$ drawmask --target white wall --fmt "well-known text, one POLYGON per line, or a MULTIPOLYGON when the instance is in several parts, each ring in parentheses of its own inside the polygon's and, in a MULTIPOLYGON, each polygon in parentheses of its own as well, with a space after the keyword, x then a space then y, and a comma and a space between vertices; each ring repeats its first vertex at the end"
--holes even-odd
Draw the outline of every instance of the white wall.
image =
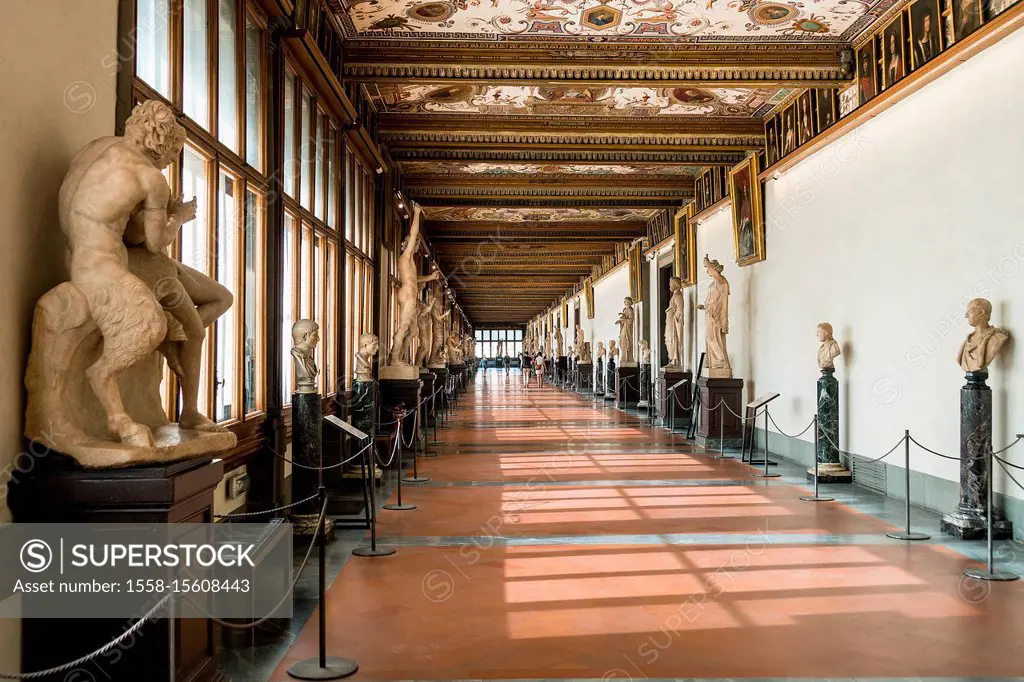
MULTIPOLYGON (((0 24, 0 90, 4 95, 0 113, 0 200, 3 247, 0 251, 0 396, 0 484, 4 484, 0 520, 10 520, 6 504, 6 486, 17 473, 15 467, 26 469, 33 465, 29 456, 21 456, 24 401, 23 374, 28 353, 32 309, 39 295, 66 278, 63 264, 65 241, 58 226, 57 192, 72 155, 93 138, 114 133, 115 72, 102 66, 116 48, 117 0, 90 0, 86 2, 4 0, 4 20, 0 24)), ((18 670, 20 631, 18 620, 0 620, 0 670, 18 670)))
MULTIPOLYGON (((733 265, 730 219, 728 212, 697 228, 698 248, 728 263, 725 272, 732 286, 730 352, 736 376, 745 378, 748 397, 771 390, 782 394, 773 413, 783 430, 800 430, 813 415, 817 375, 815 327, 821 321, 830 321, 844 350, 836 369, 841 385, 841 448, 863 456, 879 457, 901 437, 906 427, 930 448, 955 456, 959 449, 959 390, 965 379, 954 358, 968 328, 963 320, 967 300, 978 295, 992 300, 994 323, 1024 337, 1024 189, 1024 132, 1019 123, 1024 104, 1024 31, 1020 31, 949 73, 766 185, 767 261, 744 268, 733 265)), ((998 448, 1024 429, 1024 358, 1010 346, 990 370, 994 402, 994 442, 998 448)), ((911 468, 952 481, 958 480, 958 463, 915 452, 911 468)), ((1001 475, 996 489, 1008 490, 1001 475)), ((1012 458, 1024 462, 1024 450, 1012 458)))
POLYGON ((624 265, 594 284, 595 306, 595 319, 583 321, 586 339, 591 342, 593 351, 596 359, 597 342, 602 341, 607 349, 610 341, 614 339, 617 344, 619 328, 615 323, 623 306, 623 299, 629 295, 629 273, 628 266, 624 265))

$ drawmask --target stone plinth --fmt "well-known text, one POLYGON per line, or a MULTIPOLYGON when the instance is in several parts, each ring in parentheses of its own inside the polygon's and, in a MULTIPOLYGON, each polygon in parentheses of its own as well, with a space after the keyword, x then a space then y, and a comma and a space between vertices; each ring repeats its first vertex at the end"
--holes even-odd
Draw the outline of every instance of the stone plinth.
MULTIPOLYGON (((290 477, 293 501, 303 499, 316 494, 322 480, 322 472, 304 467, 322 467, 322 428, 323 412, 322 397, 317 393, 293 393, 291 406, 292 416, 291 458, 296 463, 305 466, 294 466, 290 477)), ((290 510, 289 518, 294 525, 294 534, 309 536, 315 533, 321 507, 316 499, 290 510)), ((332 520, 328 517, 325 521, 328 533, 332 531, 332 520)))
POLYGON ((742 398, 743 379, 729 378, 700 377, 697 384, 700 395, 700 408, 699 427, 696 436, 698 446, 718 448, 720 441, 724 439, 724 448, 738 448, 742 446, 743 427, 742 418, 736 415, 743 415, 742 398), (725 405, 718 409, 713 409, 723 401, 725 405))
POLYGON ((577 382, 576 389, 579 391, 587 391, 592 389, 594 367, 592 363, 587 363, 579 362, 577 365, 577 382))
POLYGON ((594 394, 598 396, 603 396, 604 392, 605 375, 604 372, 604 359, 599 357, 596 361, 596 371, 594 376, 593 389, 594 394))
MULTIPOLYGON (((852 483, 852 473, 841 464, 839 446, 839 383, 834 376, 835 368, 823 368, 817 383, 818 446, 817 455, 819 483, 852 483)), ((814 481, 814 467, 807 469, 807 479, 814 481)))
MULTIPOLYGON (((416 411, 422 396, 422 382, 418 375, 415 379, 383 379, 379 382, 380 390, 380 413, 387 416, 383 421, 391 421, 394 409, 400 407, 411 413, 416 411)), ((415 445, 417 435, 416 430, 416 418, 411 414, 403 422, 403 443, 410 443, 409 449, 412 449, 415 445)), ((392 425, 385 428, 389 431, 393 430, 396 426, 392 425)))
POLYGON ((691 419, 692 407, 691 403, 693 390, 692 379, 692 372, 676 368, 663 367, 661 371, 658 382, 659 415, 668 427, 672 429, 688 427, 691 419), (674 396, 669 393, 669 389, 681 381, 686 381, 683 385, 675 391, 674 396), (668 423, 674 417, 674 423, 668 423), (671 406, 675 403, 674 412, 671 406))
POLYGON ((555 381, 565 381, 568 376, 568 371, 569 365, 567 356, 561 356, 556 359, 555 366, 555 381))
POLYGON ((612 358, 608 358, 605 374, 604 393, 604 400, 615 400, 616 380, 616 361, 612 358))
POLYGON ((647 363, 640 365, 639 378, 639 396, 638 407, 645 407, 649 409, 652 397, 651 372, 651 365, 647 363))
MULTIPOLYGON (((986 382, 988 375, 987 371, 966 373, 967 383, 961 390, 960 439, 960 502, 952 513, 945 515, 941 522, 941 532, 963 539, 975 539, 987 536, 987 498, 990 475, 988 457, 992 450, 992 393, 986 382)), ((1012 523, 1003 518, 998 511, 994 510, 993 536, 998 539, 1012 538, 1012 523)))
POLYGON ((621 407, 629 407, 634 406, 639 402, 640 396, 640 368, 634 363, 624 363, 616 369, 615 386, 616 404, 621 407))
POLYGON ((422 414, 425 420, 425 426, 434 426, 440 396, 435 394, 441 384, 437 382, 438 376, 427 368, 420 371, 420 378, 423 384, 422 393, 422 399, 425 401, 423 407, 422 414))

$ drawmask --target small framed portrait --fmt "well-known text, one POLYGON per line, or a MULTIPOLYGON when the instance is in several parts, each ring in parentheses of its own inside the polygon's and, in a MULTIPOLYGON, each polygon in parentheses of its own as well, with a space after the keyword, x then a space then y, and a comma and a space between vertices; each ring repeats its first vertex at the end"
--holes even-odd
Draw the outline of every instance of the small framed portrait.
POLYGON ((698 212, 703 210, 706 207, 704 203, 704 194, 703 190, 704 182, 704 176, 702 175, 697 177, 694 183, 694 196, 698 212))
POLYGON ((858 85, 861 105, 874 98, 877 93, 876 62, 874 38, 857 51, 858 85))
POLYGON ((696 257, 696 223, 690 220, 695 214, 695 202, 690 202, 684 207, 678 210, 674 217, 674 274, 681 279, 683 288, 696 285, 697 262, 696 257))
POLYGON ((765 153, 768 166, 774 165, 779 160, 778 147, 778 137, 776 128, 777 124, 777 118, 773 117, 765 122, 764 126, 765 130, 765 153))
POLYGON ((713 200, 712 181, 713 181, 711 173, 704 173, 703 194, 704 208, 711 206, 714 202, 713 200))
POLYGON ((938 55, 941 50, 941 16, 939 0, 916 0, 910 7, 909 13, 910 47, 910 66, 912 70, 919 68, 938 55))
POLYGON ((765 229, 762 210, 761 185, 758 175, 760 171, 756 154, 748 158, 733 168, 729 176, 732 199, 732 209, 736 263, 741 266, 765 260, 765 229))
POLYGON ((816 124, 814 112, 814 95, 812 90, 807 90, 798 98, 797 103, 798 119, 797 117, 798 139, 799 144, 802 145, 809 141, 814 137, 816 124))
POLYGON ((852 113, 859 105, 859 87, 856 83, 844 89, 839 92, 839 117, 840 119, 852 113))
POLYGON ((954 36, 956 41, 961 40, 972 33, 980 27, 983 19, 982 0, 951 0, 952 6, 952 15, 954 27, 954 36))
POLYGON ((794 103, 785 109, 782 114, 781 151, 781 156, 785 156, 793 152, 797 147, 796 103, 794 103))
POLYGON ((903 17, 901 13, 895 18, 882 30, 882 90, 891 87, 904 77, 907 72, 904 48, 903 17))
POLYGON ((819 133, 825 130, 835 123, 838 118, 838 91, 834 88, 830 89, 818 89, 814 91, 816 100, 817 128, 819 133))
POLYGON ((984 19, 987 21, 997 16, 1020 0, 984 0, 984 19))

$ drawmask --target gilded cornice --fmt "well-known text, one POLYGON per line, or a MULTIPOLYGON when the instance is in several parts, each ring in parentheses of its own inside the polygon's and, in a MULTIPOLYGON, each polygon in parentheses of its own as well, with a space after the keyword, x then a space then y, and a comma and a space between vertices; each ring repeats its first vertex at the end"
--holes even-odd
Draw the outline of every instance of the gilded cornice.
POLYGON ((585 187, 559 187, 555 186, 537 187, 522 185, 511 187, 501 185, 473 187, 453 187, 424 185, 407 187, 408 192, 420 198, 492 196, 499 197, 607 197, 657 197, 686 198, 692 197, 692 184, 671 191, 665 188, 650 188, 627 186, 585 187))
POLYGON ((699 147, 759 148, 763 143, 763 135, 697 135, 658 133, 609 133, 591 134, 581 131, 552 133, 530 132, 511 134, 498 131, 418 131, 388 130, 380 133, 383 142, 393 144, 451 144, 460 142, 478 144, 560 144, 605 146, 610 145, 656 145, 682 147, 694 146, 699 147))
POLYGON ((551 162, 607 162, 630 163, 682 163, 696 165, 732 165, 744 159, 743 151, 730 152, 686 151, 661 151, 627 150, 623 151, 589 150, 494 150, 462 148, 393 148, 392 153, 396 160, 479 161, 509 162, 526 161, 551 162))
MULTIPOLYGON (((494 198, 457 196, 453 197, 416 197, 418 202, 425 206, 509 207, 524 208, 580 208, 580 201, 578 197, 554 197, 540 198, 524 197, 517 193, 515 196, 494 198)), ((678 207, 679 201, 670 199, 630 198, 626 200, 619 198, 588 197, 585 205, 589 208, 657 208, 678 207)))

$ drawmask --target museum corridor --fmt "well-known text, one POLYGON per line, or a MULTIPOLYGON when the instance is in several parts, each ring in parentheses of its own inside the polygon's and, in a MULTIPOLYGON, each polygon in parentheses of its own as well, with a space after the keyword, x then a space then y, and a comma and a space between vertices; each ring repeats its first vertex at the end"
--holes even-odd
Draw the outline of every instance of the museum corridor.
MULTIPOLYGON (((698 450, 689 442, 617 409, 550 386, 523 389, 520 374, 480 371, 448 428, 439 432, 438 457, 419 459, 420 472, 433 480, 403 491, 416 510, 380 513, 380 540, 399 549, 391 558, 349 558, 328 594, 328 651, 360 661, 355 679, 476 679, 750 677, 1008 676, 1018 672, 1024 593, 1020 584, 999 586, 998 598, 989 599, 988 586, 963 582, 960 571, 971 562, 942 544, 909 545, 884 539, 887 523, 838 502, 815 504, 798 501, 807 490, 794 479, 757 480, 751 467, 698 450)), ((312 618, 271 679, 284 682, 289 663, 316 654, 316 618, 312 618)))

